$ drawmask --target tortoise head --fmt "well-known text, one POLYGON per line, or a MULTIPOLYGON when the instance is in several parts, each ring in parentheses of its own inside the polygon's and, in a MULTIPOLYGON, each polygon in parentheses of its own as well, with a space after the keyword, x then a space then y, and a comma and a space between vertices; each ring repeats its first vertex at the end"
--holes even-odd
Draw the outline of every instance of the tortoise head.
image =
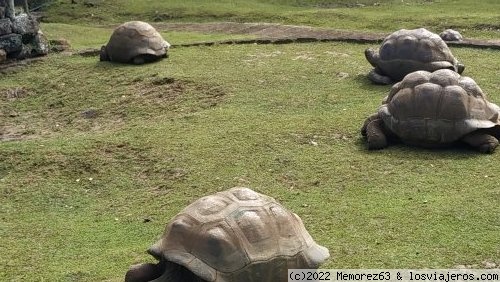
POLYGON ((456 65, 457 71, 459 74, 462 74, 463 70, 464 72, 465 66, 465 65, 461 63, 457 63, 456 65))
POLYGON ((104 45, 103 45, 100 50, 100 61, 109 61, 110 59, 108 54, 106 50, 106 46, 104 45))

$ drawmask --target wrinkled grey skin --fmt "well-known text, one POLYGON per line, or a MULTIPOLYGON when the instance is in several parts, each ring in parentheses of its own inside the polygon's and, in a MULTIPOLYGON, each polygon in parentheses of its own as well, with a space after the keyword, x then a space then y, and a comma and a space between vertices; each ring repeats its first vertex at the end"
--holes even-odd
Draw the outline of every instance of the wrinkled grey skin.
POLYGON ((368 61, 374 68, 369 72, 368 77, 373 83, 380 84, 392 84, 403 79, 405 75, 415 71, 422 70, 432 72, 441 69, 450 69, 461 74, 465 68, 452 54, 445 42, 437 35, 423 28, 411 30, 401 29, 386 37, 378 51, 371 48, 365 49, 365 56, 368 61))
POLYGON ((165 260, 161 260, 160 262, 156 264, 146 263, 135 265, 130 268, 126 274, 125 278, 125 282, 208 282, 200 278, 195 275, 184 267, 174 263, 169 262, 165 260))

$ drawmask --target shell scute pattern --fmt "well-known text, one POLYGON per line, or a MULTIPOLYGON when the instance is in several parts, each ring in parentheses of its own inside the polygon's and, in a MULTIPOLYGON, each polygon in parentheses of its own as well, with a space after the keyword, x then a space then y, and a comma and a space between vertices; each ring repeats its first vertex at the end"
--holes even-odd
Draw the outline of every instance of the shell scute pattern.
MULTIPOLYGON (((250 189, 238 187, 201 198, 188 206, 168 224, 162 237, 152 248, 159 246, 161 256, 170 261, 180 264, 207 281, 285 281, 287 268, 313 268, 329 257, 328 250, 316 244, 305 228, 300 218, 277 203, 273 198, 257 193, 250 189), (272 277, 276 278, 274 272, 285 273, 280 279, 268 280, 272 277), (268 274, 268 276, 258 276, 268 274)), ((156 253, 150 249, 150 253, 156 253)))
POLYGON ((160 34, 148 23, 139 21, 130 21, 132 22, 127 22, 117 27, 112 34, 108 43, 101 49, 101 60, 109 60, 122 63, 130 63, 137 57, 147 55, 151 57, 149 60, 153 60, 153 58, 159 59, 167 56, 167 51, 170 46, 168 42, 164 40, 160 34))
POLYGON ((390 84, 401 80, 408 74, 421 70, 430 72, 441 69, 451 69, 459 73, 463 72, 464 66, 455 58, 446 44, 439 36, 423 28, 409 30, 403 29, 395 32, 386 37, 377 51, 371 48, 366 49, 365 54, 367 61, 375 68, 369 73, 369 77, 373 82, 383 84, 390 84))
POLYGON ((498 124, 498 106, 487 101, 479 86, 470 78, 461 76, 450 70, 439 70, 433 73, 422 71, 410 74, 402 81, 394 85, 384 104, 379 108, 379 113, 387 127, 402 139, 406 141, 447 143, 455 141, 468 133, 481 128, 489 128, 498 124))

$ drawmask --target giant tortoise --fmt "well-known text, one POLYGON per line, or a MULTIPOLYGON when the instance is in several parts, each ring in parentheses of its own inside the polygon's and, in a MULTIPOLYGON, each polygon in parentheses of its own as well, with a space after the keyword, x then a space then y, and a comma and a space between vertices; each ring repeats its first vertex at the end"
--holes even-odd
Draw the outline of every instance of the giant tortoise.
POLYGON ((368 76, 371 81, 378 84, 391 84, 399 81, 408 74, 415 71, 422 70, 433 72, 439 69, 451 69, 461 74, 465 68, 452 54, 445 42, 436 34, 429 31, 424 28, 410 30, 402 29, 393 33, 384 39, 379 50, 375 50, 371 48, 365 49, 365 56, 368 61, 374 68, 370 71, 368 76))
POLYGON ((214 281, 219 282, 287 282, 287 270, 294 268, 315 269, 330 256, 327 249, 317 244, 306 230, 300 218, 295 214, 283 207, 272 198, 256 192, 248 188, 236 187, 231 189, 201 198, 189 205, 169 222, 161 239, 147 251, 158 260, 158 264, 145 263, 132 266, 125 276, 125 282, 143 282, 147 281, 168 282, 214 281))
POLYGON ((141 64, 156 61, 167 56, 167 52, 170 46, 168 42, 164 40, 160 34, 148 23, 139 21, 131 21, 118 26, 113 32, 107 45, 101 47, 100 58, 101 61, 110 61, 122 63, 126 63, 141 64))
POLYGON ((500 133, 499 106, 488 101, 482 91, 472 78, 461 76, 452 70, 444 69, 432 73, 425 71, 419 71, 409 74, 400 82, 395 84, 376 114, 369 117, 365 122, 360 133, 367 138, 368 149, 380 149, 388 146, 388 139, 398 139, 408 144, 426 147, 440 147, 452 144, 459 141, 464 142, 484 153, 492 153, 499 144, 500 133))

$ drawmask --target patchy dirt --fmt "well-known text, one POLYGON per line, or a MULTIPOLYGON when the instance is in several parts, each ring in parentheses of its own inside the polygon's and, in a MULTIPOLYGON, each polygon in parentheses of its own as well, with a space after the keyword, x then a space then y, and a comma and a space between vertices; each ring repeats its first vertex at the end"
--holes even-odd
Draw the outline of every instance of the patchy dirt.
MULTIPOLYGON (((378 42, 383 40, 389 33, 378 33, 358 32, 306 26, 285 25, 266 23, 248 23, 220 22, 218 23, 155 23, 154 27, 160 30, 187 31, 207 33, 247 34, 255 36, 257 40, 270 39, 272 43, 285 43, 300 42, 323 41, 347 41, 364 43, 369 42, 378 42)), ((449 42, 453 45, 465 46, 483 48, 487 47, 500 49, 500 40, 487 40, 465 39, 460 42, 449 42)), ((237 40, 232 43, 245 42, 250 40, 237 40)), ((485 28, 499 28, 495 25, 490 25, 485 28)), ((258 41, 255 43, 267 43, 258 41)))
POLYGON ((171 118, 179 117, 206 109, 214 107, 223 102, 227 96, 227 91, 221 85, 169 77, 154 76, 150 77, 139 77, 129 80, 130 89, 122 96, 92 107, 78 109, 72 105, 60 100, 54 100, 47 102, 45 110, 40 111, 36 109, 28 110, 22 110, 15 107, 16 103, 24 103, 20 100, 36 95, 34 91, 23 87, 0 88, 0 130, 0 141, 18 141, 49 136, 69 130, 98 132, 124 126, 129 121, 135 119, 148 119, 166 115, 171 118))
MULTIPOLYGON (((177 31, 190 32, 213 33, 240 34, 254 35, 256 38, 248 39, 214 41, 208 41, 180 44, 172 44, 173 47, 209 46, 217 44, 281 44, 298 43, 339 41, 361 43, 380 43, 390 33, 374 33, 350 31, 305 26, 285 25, 266 23, 246 23, 224 22, 216 23, 157 23, 151 24, 157 29, 161 31, 177 31)), ((489 40, 465 39, 462 41, 447 41, 448 46, 456 46, 478 48, 487 48, 500 49, 500 40, 489 40)), ((89 48, 78 52, 77 54, 83 56, 95 56, 99 54, 100 48, 89 48)), ((113 28, 117 26, 104 26, 108 28, 113 28)))
POLYGON ((16 87, 12 88, 2 89, 0 91, 0 95, 1 99, 10 100, 14 100, 24 98, 33 95, 33 93, 28 89, 21 87, 16 87))
POLYGON ((367 33, 353 32, 331 29, 306 26, 285 25, 266 23, 245 23, 222 22, 218 23, 155 23, 154 25, 157 29, 164 30, 187 31, 207 33, 247 34, 254 35, 258 38, 309 38, 318 40, 332 38, 342 38, 346 39, 374 41, 382 40, 387 34, 379 33, 367 33))
MULTIPOLYGON (((145 103, 160 105, 166 105, 181 102, 182 99, 187 100, 196 101, 199 107, 204 108, 215 106, 222 102, 226 94, 222 87, 218 85, 202 84, 188 80, 176 79, 169 77, 155 77, 149 80, 140 82, 136 84, 136 92, 138 96, 143 98, 145 103)), ((190 111, 197 110, 193 108, 190 111)))

